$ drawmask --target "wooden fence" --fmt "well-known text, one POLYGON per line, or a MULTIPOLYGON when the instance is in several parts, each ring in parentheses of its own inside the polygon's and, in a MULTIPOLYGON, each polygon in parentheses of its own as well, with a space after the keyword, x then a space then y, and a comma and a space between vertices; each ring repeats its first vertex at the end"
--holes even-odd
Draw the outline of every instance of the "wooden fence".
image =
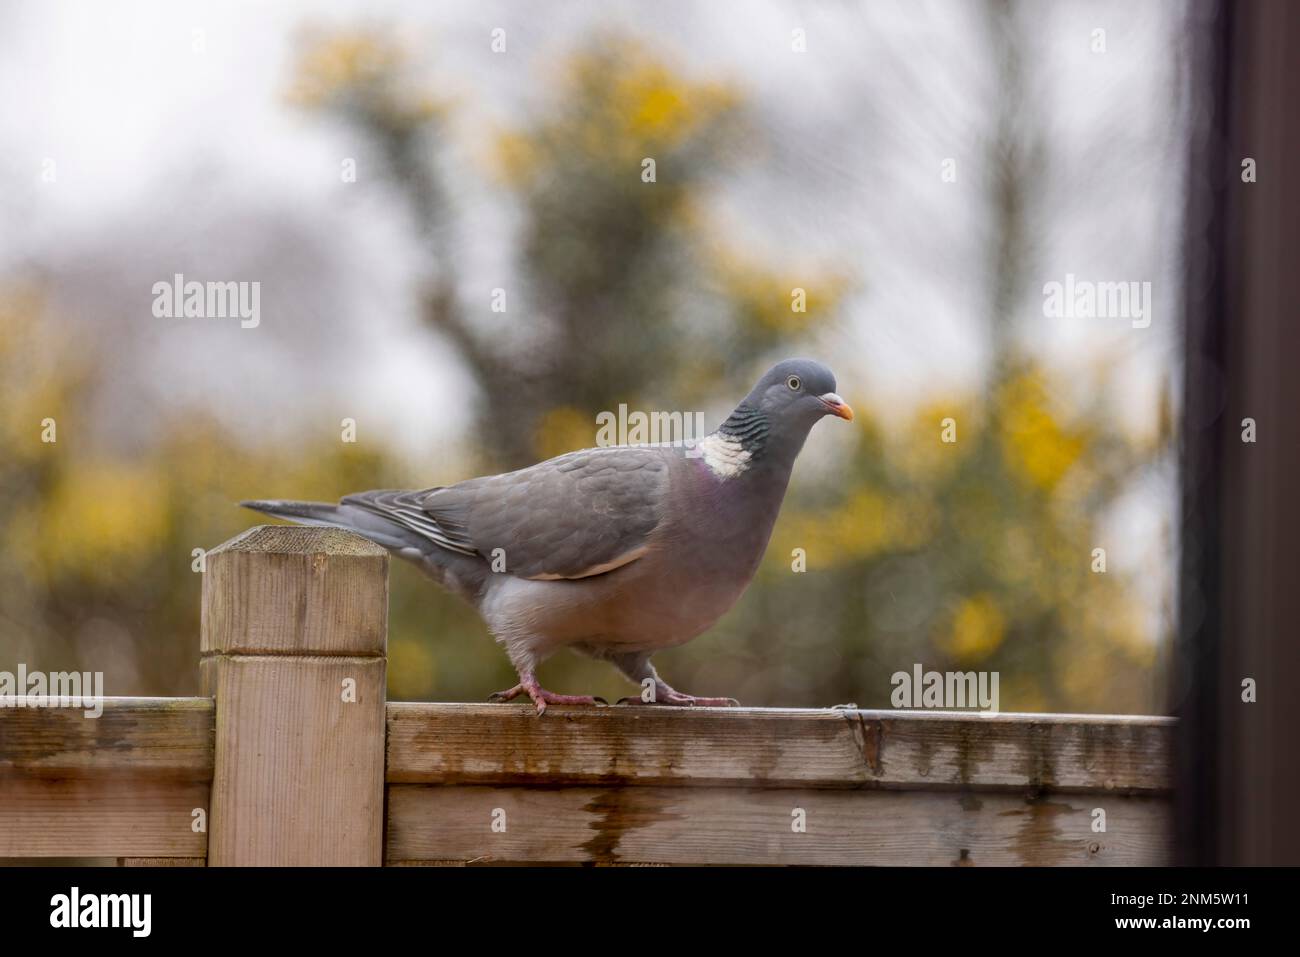
POLYGON ((1075 865, 1161 864, 1170 860, 1171 719, 1151 717, 975 714, 852 710, 553 708, 540 720, 528 705, 389 703, 385 701, 387 554, 355 536, 330 530, 262 525, 209 553, 204 583, 200 666, 206 698, 107 698, 101 717, 90 719, 79 709, 0 708, 0 858, 109 857, 126 864, 293 864, 404 865, 477 863, 1075 865))

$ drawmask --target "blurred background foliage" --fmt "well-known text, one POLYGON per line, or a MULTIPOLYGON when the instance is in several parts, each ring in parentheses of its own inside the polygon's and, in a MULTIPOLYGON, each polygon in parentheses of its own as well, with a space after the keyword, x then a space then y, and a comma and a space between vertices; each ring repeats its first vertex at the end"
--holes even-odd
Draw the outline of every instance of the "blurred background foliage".
MULTIPOLYGON (((741 89, 702 78, 645 43, 610 32, 583 38, 545 76, 544 108, 493 138, 481 166, 517 208, 516 275, 504 314, 462 299, 449 182, 437 157, 455 144, 456 115, 474 104, 428 90, 409 51, 381 29, 309 31, 301 42, 286 98, 308 123, 341 123, 372 146, 414 223, 421 314, 429 335, 450 342, 479 395, 464 452, 441 457, 435 477, 375 440, 346 445, 327 432, 267 444, 190 405, 167 411, 145 439, 117 442, 84 426, 103 394, 98 356, 47 314, 52 307, 39 275, 10 277, 0 295, 0 667, 105 669, 112 694, 196 694, 199 578, 191 551, 216 545, 258 519, 231 508, 241 498, 277 496, 327 500, 364 488, 426 485, 522 465, 594 442, 596 412, 619 407, 725 412, 771 360, 811 353, 837 365, 825 333, 843 322, 845 298, 874 277, 793 249, 776 258, 718 219, 705 199, 712 183, 735 173, 743 148, 761 138, 741 89), (46 417, 57 420, 57 443, 38 441, 46 417), (790 311, 795 286, 807 290, 807 312, 790 311), (656 158, 656 183, 640 179, 643 157, 656 158)), ((998 670, 1003 710, 1159 711, 1158 636, 1127 573, 1092 571, 1102 519, 1140 474, 1168 460, 1173 412, 1165 409, 1149 435, 1119 428, 1102 405, 1068 401, 1059 374, 1021 348, 1006 320, 1026 290, 1022 248, 1040 157, 1018 124, 1007 121, 992 140, 990 269, 996 294, 968 320, 984 324, 993 360, 981 389, 949 387, 936 379, 927 398, 903 418, 877 409, 841 371, 841 390, 859 413, 853 425, 824 425, 823 461, 801 462, 759 577, 736 609, 710 633, 657 660, 672 684, 698 694, 731 694, 750 704, 888 706, 891 673, 912 668, 998 670), (948 417, 956 421, 957 442, 939 440, 948 417), (807 572, 792 571, 793 550, 806 551, 807 572)), ((397 699, 478 700, 515 679, 474 614, 396 561, 391 594, 389 693, 397 699)), ((606 666, 563 654, 543 667, 543 682, 558 691, 621 697, 628 689, 606 666)), ((1013 42, 1002 38, 1007 111, 1019 109, 1013 42)), ((1107 368, 1103 362, 1081 371, 1097 396, 1108 391, 1107 368)))

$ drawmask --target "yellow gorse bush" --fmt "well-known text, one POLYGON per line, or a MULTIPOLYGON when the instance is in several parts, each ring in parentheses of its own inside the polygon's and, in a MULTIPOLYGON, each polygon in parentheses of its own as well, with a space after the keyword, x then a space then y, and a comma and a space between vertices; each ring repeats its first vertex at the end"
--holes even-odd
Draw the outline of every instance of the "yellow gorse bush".
POLYGON ((401 43, 381 33, 366 31, 342 31, 308 33, 297 62, 294 79, 287 93, 288 102, 305 109, 319 109, 328 105, 350 104, 378 115, 391 127, 412 128, 441 114, 444 106, 439 99, 410 81, 410 59, 401 43))
POLYGON ((513 132, 502 134, 497 141, 496 164, 512 183, 525 184, 557 156, 583 157, 586 165, 619 177, 648 157, 662 164, 701 137, 716 135, 719 122, 736 108, 740 99, 727 84, 687 81, 637 43, 623 39, 614 39, 595 50, 584 50, 570 57, 561 68, 557 100, 559 108, 553 120, 527 134, 513 132))
POLYGON ((1061 424, 1051 410, 1042 372, 1030 371, 1016 376, 1004 383, 997 397, 1002 426, 1001 438, 1003 453, 1010 469, 1030 484, 1050 493, 1080 458, 1086 446, 1086 436, 1061 424))
POLYGON ((960 665, 975 664, 985 659, 1000 646, 1005 635, 1006 617, 994 597, 986 592, 964 598, 958 605, 951 618, 950 629, 944 640, 944 646, 960 665))
POLYGON ((167 483, 155 462, 128 464, 118 461, 91 460, 64 471, 39 510, 39 533, 30 544, 31 554, 38 556, 46 576, 72 575, 85 579, 117 580, 134 573, 151 558, 168 527, 167 483))

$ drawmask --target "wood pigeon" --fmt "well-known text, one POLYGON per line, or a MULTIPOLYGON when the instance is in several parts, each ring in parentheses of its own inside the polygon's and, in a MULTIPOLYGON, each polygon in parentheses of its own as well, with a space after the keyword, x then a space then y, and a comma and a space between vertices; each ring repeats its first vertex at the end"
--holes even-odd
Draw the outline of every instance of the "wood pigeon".
POLYGON ((697 697, 678 692, 661 679, 649 660, 654 652, 687 642, 712 626, 737 600, 753 578, 768 542, 796 459, 812 426, 827 414, 851 420, 853 411, 837 394, 833 372, 817 361, 791 358, 772 367, 716 430, 697 443, 604 447, 572 452, 520 470, 422 490, 378 490, 349 495, 336 504, 273 500, 242 502, 248 508, 303 524, 347 528, 418 564, 429 576, 474 605, 515 666, 520 683, 492 697, 505 702, 527 693, 541 715, 549 704, 604 704, 592 696, 560 695, 541 688, 535 674, 540 663, 563 647, 609 662, 644 690, 637 703, 714 706, 735 705, 734 699, 697 697))

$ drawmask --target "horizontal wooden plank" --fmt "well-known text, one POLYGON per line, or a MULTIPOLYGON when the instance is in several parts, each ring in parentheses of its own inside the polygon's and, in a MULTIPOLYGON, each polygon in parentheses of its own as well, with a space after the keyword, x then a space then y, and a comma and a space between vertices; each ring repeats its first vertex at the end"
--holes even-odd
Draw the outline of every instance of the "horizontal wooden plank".
POLYGON ((136 777, 62 780, 0 773, 0 857, 206 857, 206 833, 193 831, 193 809, 207 809, 209 785, 203 782, 157 781, 136 777))
POLYGON ((614 784, 789 787, 1027 789, 1161 793, 1169 790, 1173 718, 1128 716, 912 712, 827 709, 687 709, 626 706, 603 708, 551 708, 540 720, 528 705, 388 703, 387 779, 390 783, 596 785, 614 784))
POLYGON ((118 866, 123 867, 206 867, 206 859, 199 857, 124 857, 118 859, 118 866))
POLYGON ((813 865, 1160 865, 1170 862, 1169 805, 1164 798, 1149 796, 1058 794, 1034 797, 1001 792, 890 791, 886 790, 620 787, 606 788, 549 788, 395 785, 390 787, 386 862, 406 865, 418 861, 491 863, 813 865), (1093 832, 1094 808, 1105 810, 1105 833, 1093 832), (801 811, 806 832, 793 828, 801 811))
POLYGON ((102 715, 90 719, 80 708, 0 708, 0 779, 13 772, 31 776, 70 778, 128 774, 147 774, 153 780, 209 781, 212 777, 215 709, 209 698, 105 698, 102 715))

